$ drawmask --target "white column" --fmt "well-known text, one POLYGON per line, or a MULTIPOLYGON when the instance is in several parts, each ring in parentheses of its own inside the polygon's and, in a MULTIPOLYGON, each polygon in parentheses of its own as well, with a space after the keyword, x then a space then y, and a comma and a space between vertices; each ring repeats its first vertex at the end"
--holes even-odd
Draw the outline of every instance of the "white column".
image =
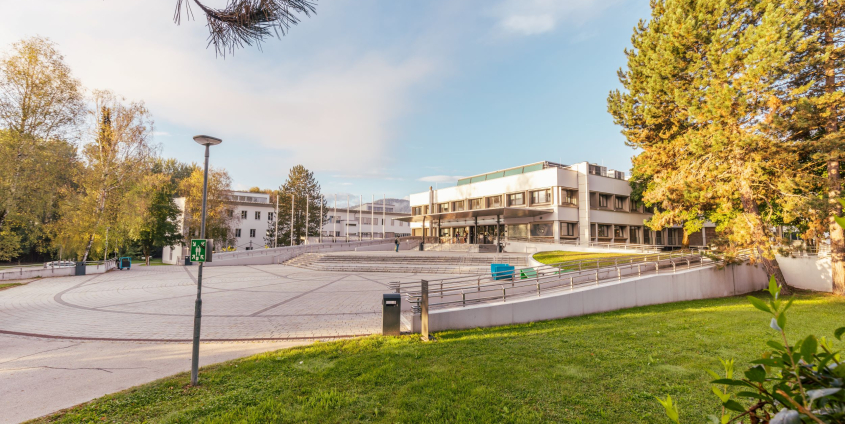
POLYGON ((579 219, 578 224, 580 237, 579 238, 580 243, 588 245, 591 239, 591 223, 589 199, 590 199, 589 184, 589 162, 583 162, 573 166, 577 173, 578 185, 578 201, 579 219))

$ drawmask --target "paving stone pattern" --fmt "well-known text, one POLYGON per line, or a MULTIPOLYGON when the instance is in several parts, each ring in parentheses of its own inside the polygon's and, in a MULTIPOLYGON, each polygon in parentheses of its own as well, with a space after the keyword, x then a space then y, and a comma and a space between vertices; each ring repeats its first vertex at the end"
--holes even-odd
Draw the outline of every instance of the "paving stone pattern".
MULTIPOLYGON (((257 265, 253 266, 209 267, 203 270, 203 300, 202 339, 206 341, 278 340, 340 337, 381 333, 381 294, 389 292, 387 282, 444 277, 431 274, 350 273, 313 271, 279 265, 257 265)), ((188 341, 192 336, 197 267, 158 266, 154 267, 135 267, 127 271, 114 271, 100 275, 45 278, 11 290, 0 291, 0 334, 91 340, 188 341)), ((410 318, 410 306, 403 303, 404 317, 410 318)), ((402 330, 408 330, 406 318, 402 330)))

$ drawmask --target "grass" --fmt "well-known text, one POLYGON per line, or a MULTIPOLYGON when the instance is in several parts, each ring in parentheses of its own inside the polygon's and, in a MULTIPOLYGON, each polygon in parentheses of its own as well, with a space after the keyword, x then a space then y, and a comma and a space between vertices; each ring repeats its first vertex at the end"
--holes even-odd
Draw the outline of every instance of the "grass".
MULTIPOLYGON (((601 266, 608 266, 614 264, 614 258, 619 258, 635 256, 642 256, 628 253, 583 252, 571 251, 547 251, 545 252, 539 252, 533 255, 533 258, 539 262, 548 265, 557 264, 563 262, 581 260, 597 260, 594 262, 586 262, 582 264, 581 269, 590 269, 595 268, 597 263, 601 266)), ((578 269, 577 265, 572 266, 560 266, 561 269, 568 270, 578 269)))
MULTIPOLYGON (((755 310, 742 296, 644 307, 587 316, 521 325, 437 333, 437 342, 421 343, 417 336, 387 337, 378 336, 311 345, 273 352, 202 368, 199 388, 188 387, 189 375, 184 373, 102 398, 35 422, 69 423, 90 422, 221 423, 305 422, 312 423, 379 422, 469 422, 668 423, 654 396, 672 395, 679 405, 683 423, 703 422, 720 404, 711 392, 706 369, 720 370, 719 358, 737 358, 737 370, 742 370, 766 348, 765 342, 775 338, 764 313, 755 310)), ((797 295, 787 330, 793 341, 810 333, 830 336, 845 312, 845 299, 823 294, 797 295)))
POLYGON ((0 283, 0 291, 8 289, 14 287, 24 285, 24 283, 0 283))

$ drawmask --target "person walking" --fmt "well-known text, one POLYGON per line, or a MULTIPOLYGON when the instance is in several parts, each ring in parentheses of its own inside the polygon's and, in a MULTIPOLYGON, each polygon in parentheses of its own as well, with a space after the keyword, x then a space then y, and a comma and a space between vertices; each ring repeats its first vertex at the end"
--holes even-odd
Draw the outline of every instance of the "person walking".
POLYGON ((396 237, 394 242, 395 244, 395 252, 397 252, 398 254, 400 242, 398 237, 396 237))

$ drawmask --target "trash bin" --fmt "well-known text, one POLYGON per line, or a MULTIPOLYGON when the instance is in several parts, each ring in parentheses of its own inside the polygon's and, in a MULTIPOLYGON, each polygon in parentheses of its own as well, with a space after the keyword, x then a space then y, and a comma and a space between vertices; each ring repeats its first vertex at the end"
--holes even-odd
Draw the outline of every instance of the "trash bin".
POLYGON ((383 335, 396 336, 400 335, 401 294, 395 293, 390 293, 388 294, 383 294, 383 335))
POLYGON ((421 242, 419 245, 419 251, 424 251, 424 242, 421 242))
POLYGON ((86 267, 85 262, 75 262, 75 275, 78 276, 82 275, 86 275, 86 267))
POLYGON ((187 266, 191 266, 192 264, 191 259, 190 261, 190 256, 185 256, 184 259, 184 265, 187 266))
POLYGON ((129 257, 121 257, 119 261, 119 269, 130 269, 131 267, 131 258, 129 257))

